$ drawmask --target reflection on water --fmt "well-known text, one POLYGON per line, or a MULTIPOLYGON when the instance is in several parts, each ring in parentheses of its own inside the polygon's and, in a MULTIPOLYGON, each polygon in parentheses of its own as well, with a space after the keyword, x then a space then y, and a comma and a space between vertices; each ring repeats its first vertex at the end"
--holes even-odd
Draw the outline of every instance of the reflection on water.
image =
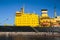
POLYGON ((17 36, 11 37, 13 36, 5 37, 7 36, 2 36, 1 35, 0 40, 60 40, 60 37, 52 37, 54 38, 50 37, 40 37, 34 36, 36 37, 29 36, 31 37, 25 36, 17 36))

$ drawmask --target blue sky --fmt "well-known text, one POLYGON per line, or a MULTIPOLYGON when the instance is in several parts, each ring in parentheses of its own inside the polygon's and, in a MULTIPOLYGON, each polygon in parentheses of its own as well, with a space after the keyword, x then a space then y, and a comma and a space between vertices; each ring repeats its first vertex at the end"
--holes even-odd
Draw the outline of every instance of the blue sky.
POLYGON ((31 13, 34 12, 39 15, 41 15, 41 9, 48 9, 48 15, 51 17, 53 17, 54 13, 54 4, 56 4, 56 9, 58 17, 60 14, 60 0, 0 0, 0 25, 9 24, 14 24, 14 20, 15 16, 16 12, 15 14, 16 11, 20 11, 20 9, 24 4, 25 12, 29 13, 27 12, 31 13))

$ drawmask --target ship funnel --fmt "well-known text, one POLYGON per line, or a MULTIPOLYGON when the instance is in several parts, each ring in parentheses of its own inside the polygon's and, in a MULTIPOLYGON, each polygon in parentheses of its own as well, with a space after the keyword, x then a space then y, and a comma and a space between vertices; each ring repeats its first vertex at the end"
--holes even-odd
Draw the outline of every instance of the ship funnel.
POLYGON ((48 10, 47 12, 47 9, 43 9, 41 10, 43 14, 47 14, 48 10))
POLYGON ((42 9, 41 12, 42 10, 42 15, 40 16, 44 17, 48 17, 47 11, 48 13, 47 9, 42 9))

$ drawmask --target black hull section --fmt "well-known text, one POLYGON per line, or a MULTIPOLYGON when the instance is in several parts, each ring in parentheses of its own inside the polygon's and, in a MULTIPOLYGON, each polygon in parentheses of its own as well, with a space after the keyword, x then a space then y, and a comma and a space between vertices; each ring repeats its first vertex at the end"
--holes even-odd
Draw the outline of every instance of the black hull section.
POLYGON ((0 26, 0 32, 60 32, 60 27, 34 27, 34 28, 27 26, 22 27, 21 25, 20 27, 14 26, 0 26))

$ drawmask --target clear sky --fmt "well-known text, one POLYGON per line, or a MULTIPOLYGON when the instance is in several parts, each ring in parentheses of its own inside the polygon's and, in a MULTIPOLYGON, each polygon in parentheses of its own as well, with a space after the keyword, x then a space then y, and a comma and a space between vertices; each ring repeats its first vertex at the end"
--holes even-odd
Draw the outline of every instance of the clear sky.
POLYGON ((0 25, 7 24, 14 24, 14 20, 15 16, 16 12, 15 14, 16 11, 20 11, 20 9, 24 4, 25 12, 29 13, 27 12, 31 13, 34 12, 39 15, 41 15, 41 9, 48 9, 48 15, 51 17, 53 17, 54 13, 54 4, 56 4, 56 9, 58 17, 60 14, 60 0, 0 0, 0 25))

